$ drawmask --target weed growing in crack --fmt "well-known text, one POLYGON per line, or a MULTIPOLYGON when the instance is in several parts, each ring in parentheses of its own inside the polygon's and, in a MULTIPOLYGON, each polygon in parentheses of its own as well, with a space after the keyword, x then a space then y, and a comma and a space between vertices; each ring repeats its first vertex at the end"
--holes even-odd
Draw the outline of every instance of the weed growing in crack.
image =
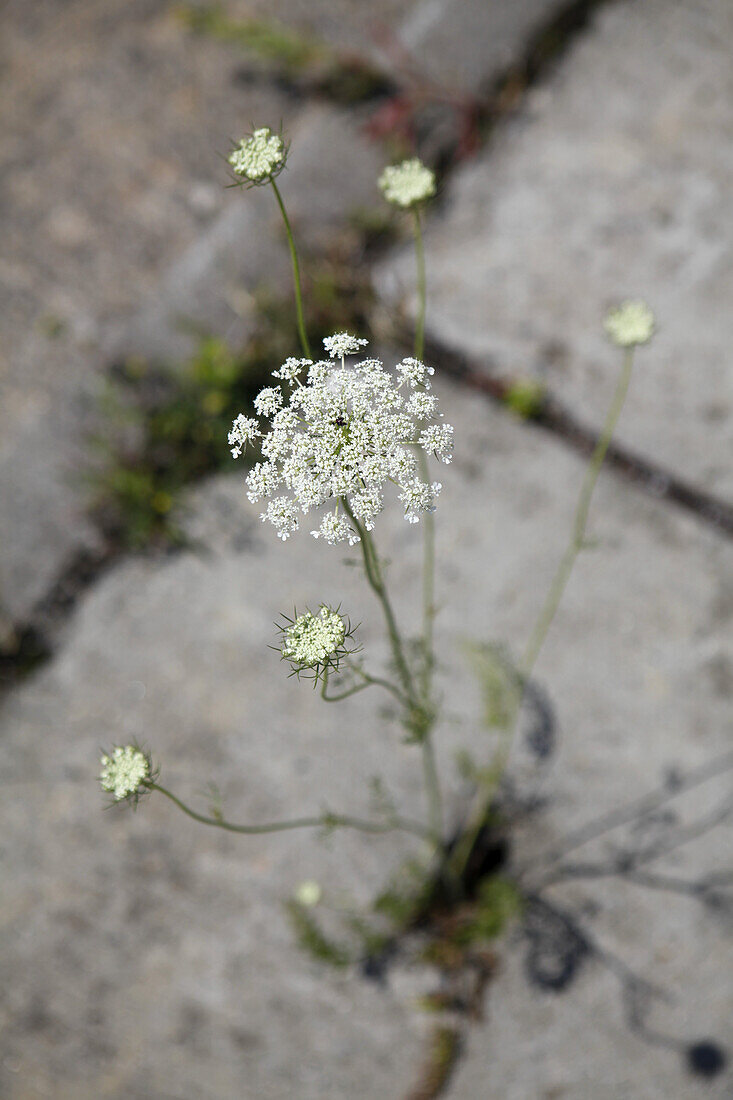
MULTIPOLYGON (((393 957, 407 949, 439 971, 441 988, 423 1002, 428 1010, 480 1018, 483 992, 495 968, 494 944, 525 908, 536 925, 535 952, 542 955, 542 927, 550 919, 576 935, 572 967, 593 950, 590 940, 512 874, 507 823, 502 813, 501 785, 511 765, 523 705, 540 697, 531 679, 577 559, 586 546, 592 497, 628 392, 635 350, 652 339, 655 319, 643 301, 623 302, 606 320, 607 333, 620 352, 620 370, 611 406, 587 467, 567 543, 523 653, 518 658, 494 642, 474 643, 467 652, 481 688, 483 724, 494 733, 494 753, 478 766, 464 754, 461 771, 473 790, 466 804, 446 804, 446 778, 437 766, 436 745, 444 721, 434 675, 444 642, 436 633, 436 530, 441 484, 432 477, 452 456, 453 437, 433 388, 434 368, 425 362, 426 276, 423 231, 424 206, 436 192, 433 172, 415 158, 387 168, 378 182, 386 199, 408 217, 414 240, 417 306, 413 352, 389 368, 365 352, 363 297, 344 298, 345 272, 304 286, 295 238, 278 181, 289 151, 282 137, 263 127, 233 149, 229 160, 237 185, 269 187, 282 217, 292 261, 295 321, 286 320, 278 303, 266 334, 240 359, 210 340, 178 381, 177 401, 156 407, 146 421, 149 452, 168 443, 172 459, 160 462, 160 480, 143 469, 117 491, 138 517, 130 530, 149 537, 153 514, 168 514, 183 483, 202 472, 249 452, 254 460, 242 489, 283 542, 303 525, 336 564, 340 549, 351 548, 383 629, 387 660, 380 665, 355 642, 347 614, 325 603, 284 620, 277 648, 294 675, 320 684, 323 701, 336 704, 372 687, 386 698, 422 786, 422 811, 404 809, 399 795, 373 783, 371 812, 366 815, 329 808, 275 821, 237 824, 227 818, 220 803, 209 813, 198 812, 161 783, 157 766, 133 746, 118 746, 103 762, 103 787, 122 803, 154 791, 198 823, 245 836, 308 829, 327 835, 346 829, 372 836, 405 834, 416 853, 365 912, 329 901, 318 882, 302 883, 285 905, 298 942, 315 958, 340 968, 359 962, 365 974, 378 980, 393 957), (417 639, 409 638, 392 602, 390 564, 377 547, 385 510, 397 508, 422 539, 421 626, 417 639), (191 450, 178 470, 175 458, 183 447, 191 450)), ((434 1033, 421 1096, 433 1096, 449 1075, 460 1044, 460 1029, 440 1023, 434 1033)), ((535 389, 516 387, 506 403, 523 417, 536 416, 545 396, 535 389)), ((707 1042, 695 1046, 695 1065, 716 1066, 707 1042)), ((534 746, 538 755, 548 749, 545 735, 534 746)))

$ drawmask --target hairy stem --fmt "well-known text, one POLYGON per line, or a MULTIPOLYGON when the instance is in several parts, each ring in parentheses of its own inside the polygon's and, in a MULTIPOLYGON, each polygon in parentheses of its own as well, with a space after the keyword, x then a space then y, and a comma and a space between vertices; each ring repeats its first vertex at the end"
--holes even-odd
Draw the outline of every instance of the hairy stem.
POLYGON ((299 335, 302 349, 305 356, 310 359, 312 357, 304 321, 299 261, 290 223, 281 194, 274 179, 270 179, 270 182, 280 209, 288 241, 292 262, 297 320, 299 335))
POLYGON ((347 815, 325 812, 320 815, 254 825, 240 825, 229 822, 222 818, 200 814, 187 805, 170 791, 154 781, 148 781, 143 785, 152 791, 157 791, 174 803, 182 812, 197 822, 227 831, 247 835, 254 835, 286 831, 304 828, 333 827, 348 828, 374 834, 402 831, 433 840, 433 834, 422 825, 396 815, 389 817, 385 822, 376 822, 347 815))

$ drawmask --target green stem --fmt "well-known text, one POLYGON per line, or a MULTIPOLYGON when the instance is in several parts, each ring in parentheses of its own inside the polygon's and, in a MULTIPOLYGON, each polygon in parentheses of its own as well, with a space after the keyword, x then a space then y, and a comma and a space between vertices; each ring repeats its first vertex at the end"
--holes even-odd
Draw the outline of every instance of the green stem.
POLYGON ((420 216, 419 207, 413 207, 413 221, 417 271, 417 312, 414 348, 415 358, 422 361, 424 357, 424 343, 426 307, 426 272, 423 237, 420 216))
POLYGON ((500 747, 492 771, 494 778, 489 787, 478 792, 474 808, 469 814, 468 823, 461 842, 456 846, 453 862, 454 879, 459 880, 482 827, 487 819, 497 783, 508 763, 518 724, 525 685, 530 678, 563 596, 577 558, 585 544, 585 537, 591 501, 605 457, 627 396, 633 365, 633 348, 625 350, 621 372, 607 417, 590 459, 577 504, 569 542, 553 578, 546 598, 532 632, 517 673, 513 705, 505 728, 506 734, 500 747))
POLYGON ((570 541, 553 579, 544 605, 536 623, 519 669, 521 678, 525 682, 531 675, 559 606, 577 558, 584 545, 591 500, 604 460, 627 395, 633 364, 633 349, 627 349, 624 354, 623 367, 603 429, 594 449, 585 477, 576 509, 570 541))
POLYGON ((329 672, 327 668, 323 675, 321 694, 322 699, 327 702, 334 702, 342 700, 371 686, 380 686, 395 696, 404 706, 407 702, 406 698, 395 685, 380 677, 374 677, 360 669, 353 668, 353 672, 362 678, 363 682, 352 686, 335 695, 327 695, 329 672))
POLYGON ((373 540, 370 534, 355 516, 346 498, 341 498, 342 504, 360 538, 360 544, 367 581, 377 597, 382 607, 393 657, 400 681, 409 705, 417 707, 418 703, 411 673, 404 654, 403 646, 381 571, 373 540))
MULTIPOLYGON (((425 513, 422 519, 423 529, 423 573, 422 586, 423 608, 423 659, 421 687, 425 709, 429 711, 434 665, 435 571, 435 527, 433 513, 425 513)), ((413 207, 413 221, 416 263, 417 311, 414 344, 414 356, 421 362, 424 358, 426 305, 427 299, 425 254, 419 207, 413 207)), ((423 770, 432 828, 441 836, 443 819, 441 790, 436 766, 431 727, 427 725, 422 740, 423 770)), ((418 462, 422 480, 429 484, 429 471, 427 457, 423 449, 418 448, 418 462)))
POLYGON ((420 711, 422 718, 419 739, 422 753, 423 767, 431 833, 434 837, 441 838, 443 820, 441 795, 431 735, 431 722, 429 700, 424 699, 422 705, 416 692, 412 676, 405 657, 402 643, 382 576, 376 551, 371 535, 356 518, 347 501, 342 498, 344 507, 360 538, 366 578, 382 605, 395 664, 404 690, 406 707, 416 715, 420 711))
MULTIPOLYGON (((427 701, 430 691, 434 663, 433 640, 433 625, 435 614, 434 585, 435 565, 435 527, 433 513, 427 513, 422 517, 423 529, 423 634, 424 660, 422 689, 427 701)), ((413 207, 413 221, 417 276, 417 312, 414 345, 414 357, 422 362, 424 358, 426 302, 426 271, 424 245, 419 208, 413 207)), ((429 484, 429 471, 427 457, 423 449, 418 448, 418 461, 422 479, 429 484)))
POLYGON ((437 838, 442 838, 443 832, 443 818, 442 797, 435 757, 434 746, 430 728, 427 728, 421 742, 423 772, 428 803, 429 819, 431 831, 437 838))
POLYGON ((312 358, 311 352, 304 321, 299 262, 292 230, 283 200, 274 178, 270 182, 279 206, 284 224, 289 246, 292 262, 295 296, 298 330, 303 353, 308 359, 312 358))
POLYGON ((157 791, 174 803, 182 812, 197 822, 231 832, 247 835, 255 835, 306 828, 329 827, 343 827, 374 834, 379 834, 394 831, 404 831, 425 838, 434 839, 432 833, 420 824, 398 816, 391 816, 387 822, 374 822, 347 815, 326 812, 318 816, 311 816, 257 825, 237 825, 220 818, 199 814, 171 792, 154 781, 149 781, 144 784, 149 790, 157 791))

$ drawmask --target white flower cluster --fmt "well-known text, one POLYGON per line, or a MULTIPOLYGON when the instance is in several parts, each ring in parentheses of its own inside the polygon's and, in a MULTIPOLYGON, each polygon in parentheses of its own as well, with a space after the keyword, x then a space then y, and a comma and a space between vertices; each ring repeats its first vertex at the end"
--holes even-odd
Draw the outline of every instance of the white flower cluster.
POLYGON ((317 617, 308 611, 297 617, 291 625, 285 629, 281 651, 284 658, 292 661, 300 667, 311 668, 322 664, 338 651, 344 642, 347 631, 346 624, 339 614, 323 605, 317 617))
POLYGON ((290 359, 272 374, 291 389, 286 399, 280 386, 264 388, 255 400, 255 412, 271 422, 269 431, 264 435, 255 419, 239 415, 229 434, 229 443, 235 458, 249 444, 261 439, 262 461, 255 464, 247 478, 248 496, 252 503, 268 497, 267 507, 261 518, 271 523, 283 541, 299 526, 299 516, 330 502, 332 506, 311 534, 333 545, 347 540, 351 545, 360 539, 350 514, 368 531, 384 505, 383 492, 388 481, 395 485, 408 522, 418 522, 421 513, 433 511, 441 483, 427 483, 418 476, 417 447, 446 463, 451 461, 453 427, 440 421, 437 398, 430 392, 431 369, 412 357, 396 365, 396 377, 384 369, 380 361, 370 358, 351 367, 344 366, 343 357, 364 342, 343 333, 324 341, 332 356, 342 356, 341 366, 332 362, 290 359))
POLYGON ((387 201, 402 208, 408 208, 435 195, 435 174, 417 158, 404 160, 401 164, 386 167, 378 181, 378 185, 387 201))
POLYGON ((627 348, 647 343, 653 335, 655 330, 655 318, 649 306, 642 300, 628 300, 621 303, 619 307, 610 311, 604 322, 604 327, 611 340, 620 347, 627 348))
POLYGON ((228 159, 229 163, 236 174, 254 183, 265 182, 278 173, 284 165, 287 151, 281 137, 272 133, 268 126, 254 131, 251 137, 242 140, 237 148, 233 150, 228 159))
POLYGON ((118 801, 136 793, 142 783, 150 774, 149 760, 143 752, 133 746, 129 745, 124 747, 116 746, 110 755, 101 756, 102 771, 99 778, 103 790, 111 792, 118 801))
POLYGON ((327 352, 331 358, 343 358, 347 355, 358 353, 360 347, 366 346, 368 341, 351 335, 345 332, 341 332, 329 337, 325 338, 323 342, 327 352))

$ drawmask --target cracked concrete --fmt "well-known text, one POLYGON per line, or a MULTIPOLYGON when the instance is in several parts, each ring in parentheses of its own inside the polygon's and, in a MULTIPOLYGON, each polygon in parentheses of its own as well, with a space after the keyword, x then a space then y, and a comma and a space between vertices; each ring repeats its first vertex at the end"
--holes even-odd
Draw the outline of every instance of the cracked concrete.
MULTIPOLYGON (((305 877, 319 880, 338 904, 364 904, 411 848, 407 843, 340 834, 325 844, 299 832, 247 841, 197 827, 155 796, 132 813, 104 813, 95 778, 100 747, 138 736, 151 746, 171 787, 203 809, 206 784, 218 784, 231 817, 252 820, 333 806, 368 811, 366 781, 380 771, 413 814, 423 808, 414 751, 365 693, 329 709, 305 685, 286 680, 269 643, 273 618, 291 605, 341 599, 357 621, 371 662, 384 657, 374 610, 342 556, 303 535, 282 546, 259 524, 235 468, 191 491, 190 531, 199 546, 166 560, 124 560, 83 595, 52 661, 4 699, 0 720, 2 910, 0 1094, 10 1100, 215 1100, 405 1096, 423 1059, 430 1019, 414 1005, 432 975, 400 963, 383 986, 320 969, 294 946, 281 903, 305 877)), ((641 358, 619 436, 725 492, 730 484, 725 415, 706 421, 689 369, 691 346, 708 362, 706 402, 727 402, 726 316, 707 268, 683 297, 679 275, 693 254, 708 257, 724 222, 726 189, 698 189, 696 179, 725 177, 727 109, 722 96, 728 11, 716 0, 698 6, 611 4, 489 149, 448 184, 442 213, 428 227, 432 325, 436 334, 514 371, 545 363, 548 380, 587 421, 599 422, 616 359, 596 331, 606 293, 647 293, 660 314, 661 334, 641 358), (668 230, 688 253, 674 269, 663 232, 642 220, 646 192, 678 199, 668 230), (587 260, 580 285, 558 239, 587 260), (606 210, 607 240, 585 214, 606 210), (561 327, 566 350, 544 354, 561 327)), ((11 3, 13 67, 57 52, 58 71, 5 70, 17 89, 5 200, 19 219, 10 244, 19 274, 1 291, 8 336, 3 367, 2 565, 6 598, 20 617, 44 591, 67 552, 95 536, 83 523, 78 492, 62 488, 77 465, 89 383, 113 340, 172 342, 177 301, 227 326, 227 287, 273 273, 283 245, 260 246, 267 216, 203 188, 187 213, 187 188, 215 178, 199 139, 244 109, 227 80, 238 63, 229 47, 182 37, 165 4, 67 4, 66 10, 11 3), (40 148, 57 152, 60 202, 48 206, 38 175, 40 148), (114 145, 94 164, 102 120, 127 119, 114 145), (58 77, 63 91, 33 144, 30 126, 58 77), (81 48, 86 33, 105 44, 99 55, 81 48), (89 87, 97 90, 86 117, 77 107, 89 87)), ((557 747, 543 764, 520 742, 510 768, 521 791, 544 800, 515 830, 514 869, 536 859, 570 829, 726 752, 733 679, 731 550, 713 531, 603 473, 591 517, 592 548, 582 554, 536 674, 553 710, 557 747)), ((562 995, 539 990, 528 977, 526 943, 519 930, 500 945, 501 971, 489 988, 486 1021, 468 1031, 465 1053, 445 1095, 456 1100, 722 1099, 731 1093, 731 1070, 704 1084, 685 1072, 685 1044, 709 1037, 731 1051, 730 926, 693 900, 602 877, 558 882, 546 897, 576 916, 602 950, 665 991, 645 1019, 662 1043, 627 1028, 619 983, 600 957, 588 960, 562 995)), ((452 821, 462 805, 454 751, 467 746, 483 761, 492 747, 462 655, 465 638, 500 639, 521 650, 565 541, 584 466, 569 450, 439 379, 439 392, 458 439, 438 510, 441 685, 446 699, 438 746, 452 821)), ((322 185, 330 147, 344 139, 343 115, 312 106, 294 118, 292 181, 321 197, 306 228, 317 236, 346 211, 322 185)), ((399 613, 413 624, 420 535, 391 510, 378 525, 399 613)), ((730 820, 654 864, 662 874, 683 878, 729 870, 730 820)), ((385 0, 384 19, 436 33, 435 64, 451 61, 443 34, 466 34, 479 8, 421 4, 407 14, 385 0)), ((364 10, 320 2, 276 9, 286 21, 341 26, 345 45, 364 37, 364 10)), ((728 772, 670 806, 690 823, 731 797, 728 772)), ((588 859, 655 836, 675 823, 660 817, 602 840, 588 859)), ((360 201, 368 201, 378 155, 356 136, 350 154, 360 201)), ((380 275, 392 301, 409 294, 410 260, 394 257, 380 275)), ((247 92, 247 103, 272 111, 278 92, 247 92)), ((467 81, 478 36, 465 49, 467 81)))

